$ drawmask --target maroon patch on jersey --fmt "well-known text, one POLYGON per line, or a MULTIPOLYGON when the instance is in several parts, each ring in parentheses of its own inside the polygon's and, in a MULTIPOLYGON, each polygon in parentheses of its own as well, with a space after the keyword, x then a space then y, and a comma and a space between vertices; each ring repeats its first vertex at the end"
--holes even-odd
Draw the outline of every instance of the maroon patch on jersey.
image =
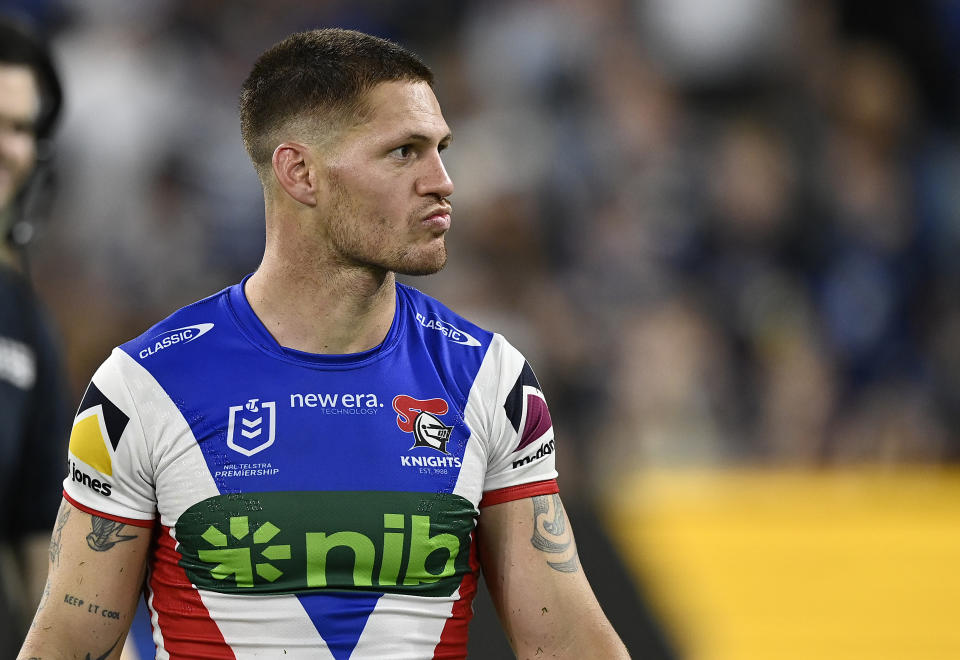
POLYGON ((526 398, 526 419, 520 443, 514 451, 520 450, 542 437, 552 426, 552 419, 547 405, 544 399, 528 392, 526 398))

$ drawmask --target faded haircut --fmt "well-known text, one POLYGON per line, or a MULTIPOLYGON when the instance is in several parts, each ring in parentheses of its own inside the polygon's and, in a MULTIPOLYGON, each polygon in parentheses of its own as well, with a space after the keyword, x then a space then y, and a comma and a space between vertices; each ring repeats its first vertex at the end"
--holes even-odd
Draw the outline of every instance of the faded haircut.
POLYGON ((351 30, 332 28, 295 33, 271 47, 259 57, 241 89, 239 108, 242 139, 260 177, 269 169, 274 149, 283 139, 280 130, 296 122, 308 121, 315 126, 316 135, 333 132, 362 122, 366 112, 365 99, 368 92, 380 83, 398 81, 426 82, 433 86, 433 73, 415 54, 390 41, 351 30))

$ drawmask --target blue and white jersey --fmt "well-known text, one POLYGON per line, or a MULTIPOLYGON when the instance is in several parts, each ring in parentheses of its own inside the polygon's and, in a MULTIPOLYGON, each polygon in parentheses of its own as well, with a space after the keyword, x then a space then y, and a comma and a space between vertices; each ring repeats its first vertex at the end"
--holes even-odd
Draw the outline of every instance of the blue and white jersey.
POLYGON ((478 572, 473 531, 481 506, 556 492, 552 422, 539 385, 524 357, 501 336, 476 326, 415 289, 397 284, 397 314, 382 345, 360 354, 316 355, 280 347, 251 310, 240 283, 179 311, 111 354, 94 376, 82 400, 71 435, 65 497, 81 510, 128 524, 156 528, 149 564, 147 596, 159 658, 460 658, 466 655, 467 628, 478 572))

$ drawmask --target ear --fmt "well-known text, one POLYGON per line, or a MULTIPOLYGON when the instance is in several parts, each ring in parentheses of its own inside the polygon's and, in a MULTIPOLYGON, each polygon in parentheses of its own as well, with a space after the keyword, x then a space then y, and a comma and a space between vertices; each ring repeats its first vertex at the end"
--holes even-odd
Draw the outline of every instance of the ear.
POLYGON ((293 142, 285 142, 277 146, 272 156, 272 166, 274 174, 281 188, 294 199, 302 204, 313 207, 317 205, 317 189, 315 173, 311 160, 311 154, 309 148, 301 144, 293 142))

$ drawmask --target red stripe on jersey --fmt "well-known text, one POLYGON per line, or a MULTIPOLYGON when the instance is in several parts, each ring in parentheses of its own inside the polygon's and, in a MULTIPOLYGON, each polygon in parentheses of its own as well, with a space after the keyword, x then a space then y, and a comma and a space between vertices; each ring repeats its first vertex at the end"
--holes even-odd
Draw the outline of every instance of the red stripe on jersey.
POLYGON ((151 605, 157 616, 157 625, 161 633, 164 648, 170 655, 171 660, 201 659, 234 660, 235 656, 201 600, 200 594, 193 586, 179 563, 182 556, 176 549, 176 543, 167 526, 161 526, 154 552, 151 575, 149 582, 153 597, 151 605))
POLYGON ((465 658, 467 654, 467 645, 469 624, 473 615, 472 602, 477 590, 478 576, 480 568, 476 550, 477 547, 475 533, 471 533, 470 552, 469 558, 470 572, 463 578, 459 591, 459 599, 453 603, 451 615, 447 620, 441 633, 440 640, 435 648, 433 660, 449 660, 465 658))
POLYGON ((127 518, 101 512, 80 503, 72 498, 64 491, 63 498, 76 508, 86 513, 102 518, 108 519, 130 525, 145 528, 150 528, 154 526, 154 520, 147 520, 127 518))
POLYGON ((484 493, 479 506, 483 507, 535 496, 559 493, 559 489, 555 479, 546 480, 502 488, 484 493))

